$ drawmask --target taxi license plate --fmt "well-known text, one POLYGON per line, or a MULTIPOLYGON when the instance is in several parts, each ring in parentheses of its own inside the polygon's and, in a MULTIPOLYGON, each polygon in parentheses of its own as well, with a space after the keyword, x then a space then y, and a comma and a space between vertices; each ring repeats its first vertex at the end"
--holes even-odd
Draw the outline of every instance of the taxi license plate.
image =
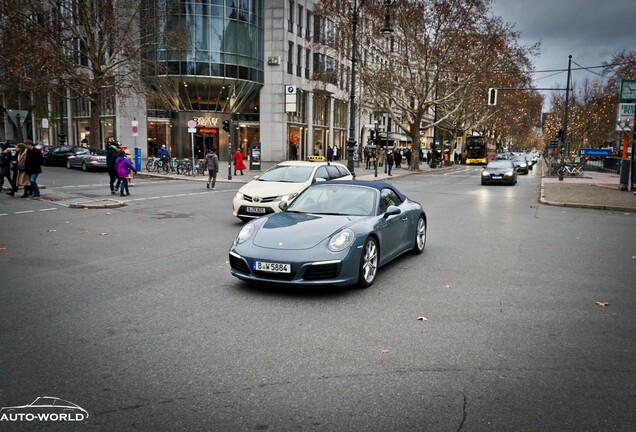
POLYGON ((253 270, 276 273, 291 273, 291 265, 287 263, 272 263, 268 262, 254 261, 253 264, 253 270))
POLYGON ((265 208, 259 207, 246 207, 246 212, 251 213, 264 214, 266 210, 265 208))
POLYGON ((492 176, 492 179, 495 180, 499 180, 503 178, 502 176, 492 176))

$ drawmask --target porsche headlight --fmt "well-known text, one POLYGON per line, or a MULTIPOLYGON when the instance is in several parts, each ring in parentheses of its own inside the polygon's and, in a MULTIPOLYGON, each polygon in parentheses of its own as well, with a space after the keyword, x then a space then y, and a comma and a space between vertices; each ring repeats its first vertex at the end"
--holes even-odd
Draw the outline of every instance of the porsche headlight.
POLYGON ((355 235, 351 229, 344 229, 331 237, 328 244, 328 248, 333 252, 339 252, 345 249, 353 243, 355 235))
POLYGON ((289 194, 280 196, 277 197, 277 200, 283 201, 290 202, 299 194, 297 193, 293 193, 289 194))
POLYGON ((240 244, 244 242, 250 238, 253 233, 254 229, 254 225, 253 223, 249 223, 244 226, 243 227, 238 234, 235 240, 236 244, 240 244))

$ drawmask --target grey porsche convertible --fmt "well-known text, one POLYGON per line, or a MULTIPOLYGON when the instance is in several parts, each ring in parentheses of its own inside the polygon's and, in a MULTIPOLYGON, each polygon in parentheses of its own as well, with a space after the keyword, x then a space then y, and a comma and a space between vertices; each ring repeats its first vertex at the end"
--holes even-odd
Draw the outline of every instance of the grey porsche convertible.
POLYGON ((394 186, 388 183, 360 181, 336 181, 318 182, 303 191, 291 204, 281 203, 282 212, 273 214, 251 221, 242 227, 229 250, 230 273, 241 280, 258 283, 309 286, 336 286, 357 285, 364 288, 372 285, 380 267, 406 252, 420 254, 424 251, 427 231, 427 217, 421 205, 409 199, 394 186))

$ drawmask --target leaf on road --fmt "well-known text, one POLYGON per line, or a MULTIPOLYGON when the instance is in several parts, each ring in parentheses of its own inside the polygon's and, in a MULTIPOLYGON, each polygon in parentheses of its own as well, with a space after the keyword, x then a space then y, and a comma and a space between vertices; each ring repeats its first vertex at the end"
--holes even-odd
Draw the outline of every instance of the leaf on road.
POLYGON ((385 354, 385 353, 389 353, 389 350, 387 349, 380 349, 380 351, 379 349, 380 353, 385 354))
POLYGON ((428 318, 423 316, 421 316, 416 319, 423 321, 428 321, 428 318))
POLYGON ((105 236, 109 234, 105 232, 103 232, 99 234, 101 235, 99 236, 105 236))
POLYGON ((54 229, 48 229, 48 232, 56 232, 56 230, 54 229))
POLYGON ((451 288, 451 284, 446 284, 445 283, 444 288, 451 288))
POLYGON ((609 305, 609 303, 605 301, 597 301, 596 304, 602 307, 605 307, 609 305))

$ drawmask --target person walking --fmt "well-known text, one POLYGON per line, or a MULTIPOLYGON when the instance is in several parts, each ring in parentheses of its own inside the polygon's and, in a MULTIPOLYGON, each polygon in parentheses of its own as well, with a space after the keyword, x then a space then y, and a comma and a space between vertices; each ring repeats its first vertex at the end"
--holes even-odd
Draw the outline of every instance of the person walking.
POLYGON ((9 193, 11 196, 14 192, 15 185, 12 178, 11 173, 11 168, 12 154, 11 149, 8 148, 8 145, 3 145, 0 155, 0 193, 4 187, 4 183, 5 177, 9 182, 9 193))
POLYGON ((15 161, 13 161, 15 168, 15 179, 14 183, 15 185, 14 192, 20 187, 24 187, 24 192, 21 198, 28 198, 31 194, 30 183, 28 175, 26 172, 25 167, 26 159, 27 155, 26 151, 26 147, 24 143, 18 143, 16 146, 16 156, 15 161))
POLYGON ((25 167, 25 171, 28 176, 30 184, 30 190, 33 198, 40 198, 40 191, 37 182, 37 178, 42 172, 41 165, 42 167, 43 160, 41 151, 35 147, 32 140, 26 140, 24 143, 26 147, 25 167))
POLYGON ((109 176, 109 183, 111 194, 115 195, 120 184, 115 163, 118 156, 119 150, 117 142, 112 139, 109 143, 109 146, 107 150, 106 163, 109 176))
POLYGON ((332 147, 330 146, 329 145, 327 152, 327 161, 329 162, 333 162, 334 152, 332 147))
POLYGON ((389 151, 386 156, 387 170, 388 176, 392 176, 392 170, 394 163, 394 156, 393 152, 389 151))
POLYGON ((130 194, 128 186, 128 175, 131 170, 136 173, 136 171, 133 165, 126 156, 124 150, 119 150, 118 156, 115 162, 116 169, 120 184, 120 196, 129 196, 130 194))
POLYGON ((234 175, 237 175, 237 170, 241 171, 241 175, 244 175, 243 171, 247 169, 243 162, 243 157, 242 150, 241 146, 239 146, 233 157, 234 159, 234 175))
POLYGON ((208 175, 207 188, 214 190, 215 188, 216 179, 219 167, 219 163, 218 156, 215 152, 215 148, 211 147, 205 157, 204 164, 204 169, 208 169, 208 175))

